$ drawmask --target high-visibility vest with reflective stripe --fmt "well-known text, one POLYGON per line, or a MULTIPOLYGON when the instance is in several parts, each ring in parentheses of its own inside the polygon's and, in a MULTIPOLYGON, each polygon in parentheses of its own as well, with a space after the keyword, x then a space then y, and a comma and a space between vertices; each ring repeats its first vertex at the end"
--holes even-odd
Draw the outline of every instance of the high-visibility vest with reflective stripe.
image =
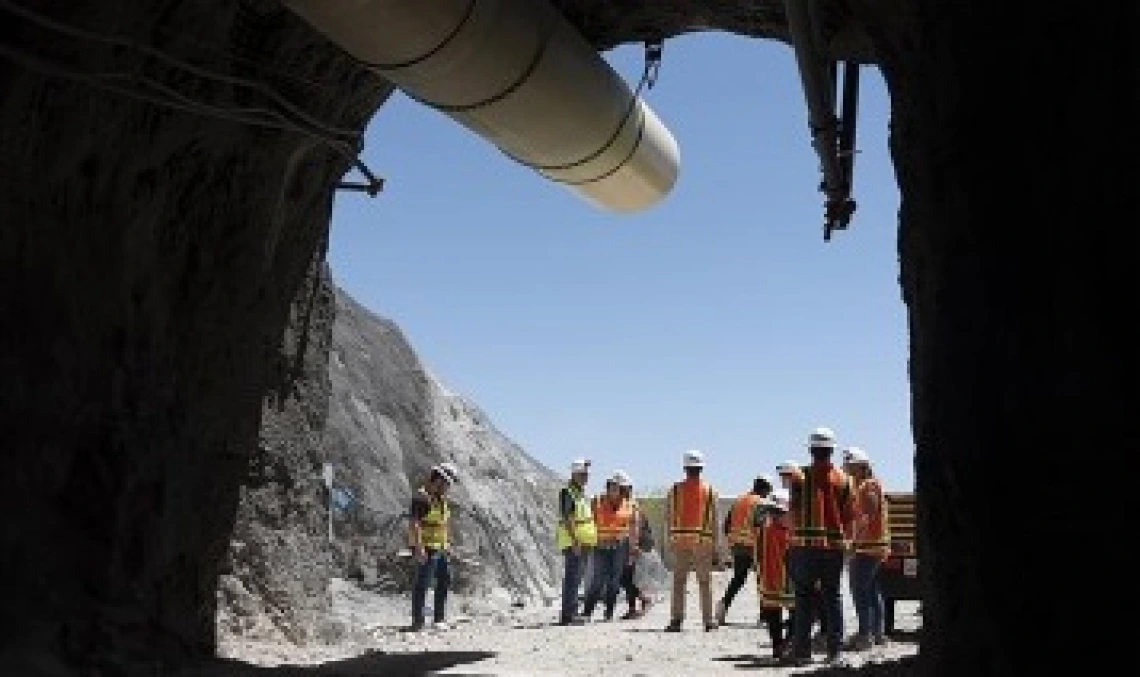
POLYGON ((712 543, 714 539, 713 515, 715 500, 711 486, 707 483, 698 479, 688 479, 674 484, 670 492, 670 542, 674 547, 685 548, 712 543))
POLYGON ((612 542, 623 540, 628 538, 632 513, 632 503, 627 499, 621 499, 619 504, 616 508, 606 496, 602 495, 594 498, 593 511, 597 534, 598 543, 612 542))
MULTIPOLYGON (((573 524, 574 533, 580 545, 593 547, 597 544, 597 533, 590 503, 581 489, 573 485, 568 485, 567 489, 574 501, 573 524)), ((562 550, 574 544, 567 530, 561 515, 560 514, 556 532, 557 547, 562 550)))
POLYGON ((728 538, 731 545, 754 546, 755 540, 753 526, 755 509, 762 499, 759 495, 752 493, 746 493, 738 497, 731 508, 728 538))
POLYGON ((844 549, 847 543, 843 523, 851 518, 854 498, 850 478, 839 469, 828 464, 824 466, 810 466, 804 469, 803 475, 792 482, 790 507, 793 520, 791 546, 831 549, 844 549))
POLYGON ((429 499, 429 510, 420 520, 420 535, 422 547, 440 550, 446 550, 448 546, 448 524, 450 512, 449 507, 445 499, 441 497, 433 497, 422 487, 419 491, 429 499))
POLYGON ((755 545, 754 555, 758 597, 761 609, 790 608, 794 607, 794 590, 786 563, 786 555, 790 540, 790 532, 787 526, 769 515, 755 545))
POLYGON ((868 526, 857 534, 852 547, 856 553, 870 555, 885 559, 889 554, 889 529, 886 511, 887 507, 881 484, 878 479, 872 477, 860 482, 856 492, 856 505, 859 516, 866 515, 870 518, 868 526), (873 500, 877 501, 877 509, 870 509, 870 504, 873 500))

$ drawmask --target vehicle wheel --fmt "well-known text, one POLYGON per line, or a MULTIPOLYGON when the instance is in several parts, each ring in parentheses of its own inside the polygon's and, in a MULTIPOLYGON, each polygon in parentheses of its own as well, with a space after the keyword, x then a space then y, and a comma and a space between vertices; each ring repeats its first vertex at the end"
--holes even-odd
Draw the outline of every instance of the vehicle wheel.
POLYGON ((884 599, 884 630, 885 634, 890 635, 894 634, 895 624, 895 600, 891 599, 884 599))

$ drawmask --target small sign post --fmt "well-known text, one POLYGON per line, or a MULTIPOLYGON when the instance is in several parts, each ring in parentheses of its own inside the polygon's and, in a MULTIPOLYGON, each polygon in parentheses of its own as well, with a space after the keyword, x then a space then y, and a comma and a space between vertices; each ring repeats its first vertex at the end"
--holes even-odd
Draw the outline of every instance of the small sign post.
POLYGON ((325 462, 323 469, 323 477, 327 490, 327 494, 329 498, 328 509, 328 538, 330 543, 334 541, 333 522, 333 513, 334 509, 333 500, 333 492, 334 472, 332 463, 325 462))

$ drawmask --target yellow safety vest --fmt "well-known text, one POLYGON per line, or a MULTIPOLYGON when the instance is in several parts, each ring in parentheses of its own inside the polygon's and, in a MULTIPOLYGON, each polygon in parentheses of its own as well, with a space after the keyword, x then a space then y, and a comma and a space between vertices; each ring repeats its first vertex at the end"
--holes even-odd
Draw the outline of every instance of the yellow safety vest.
MULTIPOLYGON (((592 512, 590 502, 585 496, 581 489, 568 485, 567 489, 574 501, 573 530, 578 543, 583 546, 593 547, 597 545, 597 531, 592 512)), ((567 530, 560 514, 556 534, 557 548, 561 550, 571 547, 573 543, 570 534, 567 530)))
MULTIPOLYGON (((426 548, 441 550, 446 550, 448 546, 448 524, 450 511, 446 500, 442 498, 433 498, 428 495, 430 503, 429 511, 420 520, 421 543, 426 548)), ((426 490, 421 489, 422 493, 427 494, 426 490)))

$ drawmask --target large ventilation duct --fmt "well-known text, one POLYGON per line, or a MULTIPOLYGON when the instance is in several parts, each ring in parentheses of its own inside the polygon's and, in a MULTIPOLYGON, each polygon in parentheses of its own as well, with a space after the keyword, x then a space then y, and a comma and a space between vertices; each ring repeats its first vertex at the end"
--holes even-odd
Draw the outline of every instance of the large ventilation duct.
POLYGON ((552 180, 563 184, 593 204, 612 211, 627 212, 648 208, 666 196, 675 184, 680 166, 677 142, 654 113, 547 0, 284 0, 287 5, 315 28, 414 99, 442 111, 507 154, 552 180))

